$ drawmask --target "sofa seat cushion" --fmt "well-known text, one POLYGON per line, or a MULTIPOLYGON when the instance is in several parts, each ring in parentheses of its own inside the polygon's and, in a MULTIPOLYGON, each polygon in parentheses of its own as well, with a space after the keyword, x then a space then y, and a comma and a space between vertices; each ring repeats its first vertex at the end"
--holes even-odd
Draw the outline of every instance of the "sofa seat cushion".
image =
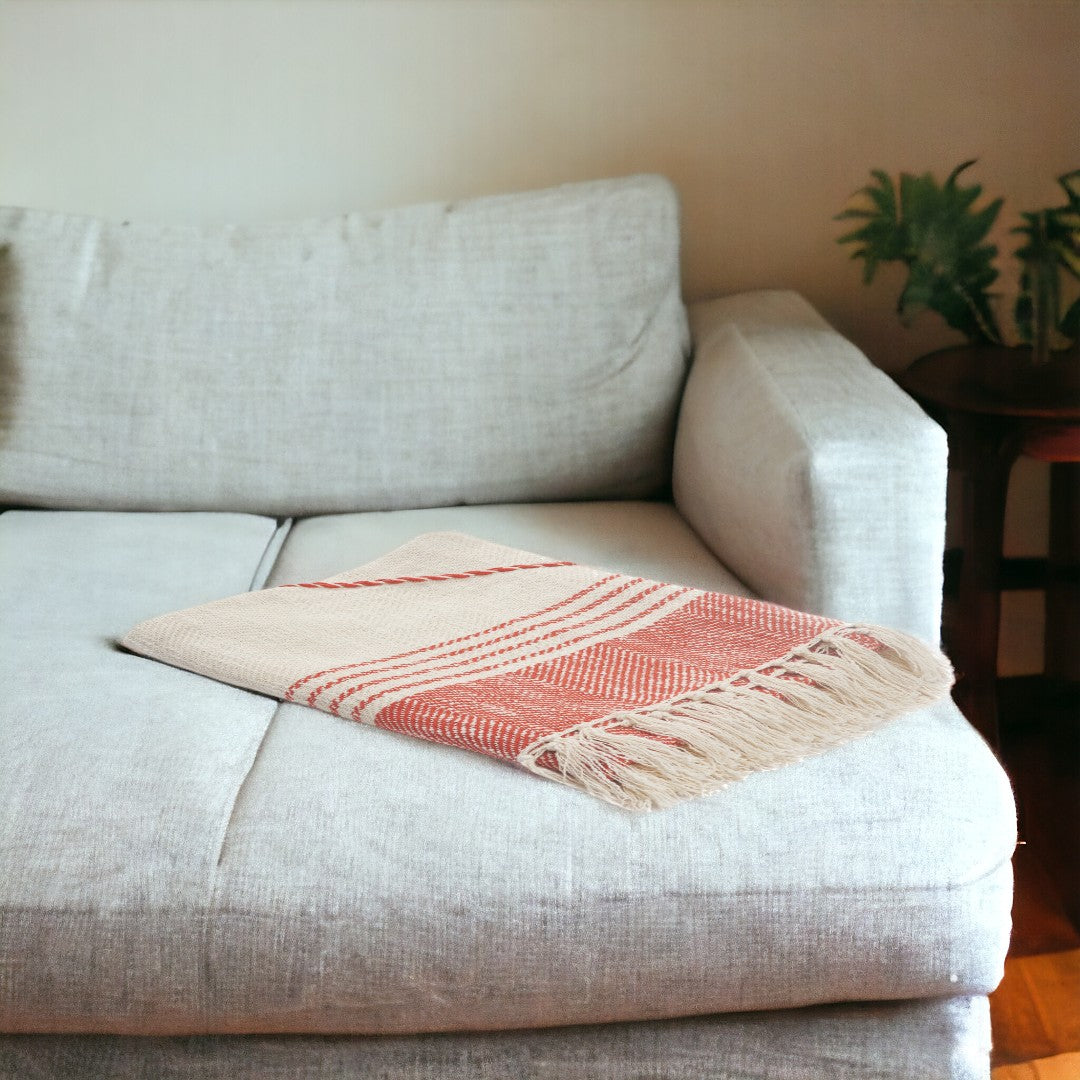
MULTIPOLYGON (((625 812, 491 759, 369 728, 294 705, 281 705, 114 651, 103 644, 140 616, 182 604, 173 579, 192 574, 198 542, 147 547, 146 594, 88 619, 75 648, 101 652, 89 674, 83 738, 70 738, 71 709, 38 694, 45 660, 32 680, 12 671, 20 719, 5 759, 21 776, 4 823, 3 922, 0 961, 9 967, 2 1026, 8 1031, 146 1033, 395 1033, 519 1028, 792 1007, 825 1002, 986 994, 998 981, 1007 942, 1013 821, 1009 788, 991 753, 949 704, 910 715, 859 742, 660 813, 625 812), (97 700, 118 664, 141 693, 97 700), (85 746, 121 733, 127 756, 86 755, 85 746), (59 731, 48 754, 36 749, 37 729, 59 731)), ((357 564, 419 532, 452 528, 538 551, 717 588, 739 588, 669 507, 659 504, 478 507, 312 519, 295 525, 286 540, 269 581, 308 580, 357 564)), ((87 531, 71 554, 120 589, 128 569, 110 534, 87 531)), ((83 604, 83 578, 50 595, 31 548, 20 572, 26 605, 83 604)), ((236 582, 204 579, 192 593, 237 591, 236 582)), ((252 519, 224 518, 228 531, 252 519)))
POLYGON ((249 587, 264 574, 278 532, 273 519, 221 514, 129 514, 9 511, 0 516, 0 875, 0 1012, 17 1024, 93 1028, 106 1010, 121 1018, 134 1010, 157 1011, 159 997, 193 985, 190 971, 205 950, 201 917, 211 899, 218 856, 236 797, 274 712, 273 702, 161 665, 147 664, 113 645, 118 629, 171 605, 196 603, 249 587))
POLYGON ((198 1036, 182 1038, 140 1038, 64 1035, 0 1036, 0 1076, 14 1080, 79 1080, 89 1077, 117 1080, 428 1080, 869 1080, 986 1080, 991 1037, 988 1003, 985 998, 950 998, 911 1002, 823 1006, 808 1009, 526 1031, 413 1035, 396 1037, 198 1036))

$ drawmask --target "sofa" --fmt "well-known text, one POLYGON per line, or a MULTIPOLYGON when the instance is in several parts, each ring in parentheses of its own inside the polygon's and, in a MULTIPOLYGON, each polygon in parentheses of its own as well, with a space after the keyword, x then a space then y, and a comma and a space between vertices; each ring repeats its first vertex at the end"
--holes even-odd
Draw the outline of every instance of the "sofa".
POLYGON ((867 736, 662 811, 637 814, 475 753, 420 741, 249 692, 129 653, 116 643, 141 619, 237 593, 342 573, 424 532, 457 531, 553 557, 896 628, 938 642, 947 448, 941 429, 796 293, 761 290, 683 306, 678 197, 664 178, 636 176, 445 204, 267 225, 155 225, 17 208, 0 211, 0 666, 0 1076, 7 1078, 383 1078, 387 1080, 988 1078, 988 994, 1000 979, 1009 937, 1015 817, 1009 785, 993 754, 948 700, 904 715, 867 736))

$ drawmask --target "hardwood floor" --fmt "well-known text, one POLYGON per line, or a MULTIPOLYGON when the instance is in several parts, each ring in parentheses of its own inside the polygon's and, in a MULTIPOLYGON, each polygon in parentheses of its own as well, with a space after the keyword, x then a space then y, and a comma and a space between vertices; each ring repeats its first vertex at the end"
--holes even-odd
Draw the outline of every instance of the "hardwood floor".
POLYGON ((1005 728, 1002 757, 1017 792, 1023 843, 1014 857, 1016 880, 1013 935, 1003 983, 990 999, 994 1041, 994 1080, 1080 1080, 1080 888, 1080 715, 1074 710, 1075 699, 1046 710, 1041 718, 1005 728))
POLYGON ((1019 848, 1014 863, 1017 878, 1013 937, 1003 983, 991 998, 991 1013, 994 1036, 993 1064, 998 1065, 1031 1061, 1071 1052, 1080 1053, 1080 934, 1067 916, 1048 875, 1029 845, 1019 848))

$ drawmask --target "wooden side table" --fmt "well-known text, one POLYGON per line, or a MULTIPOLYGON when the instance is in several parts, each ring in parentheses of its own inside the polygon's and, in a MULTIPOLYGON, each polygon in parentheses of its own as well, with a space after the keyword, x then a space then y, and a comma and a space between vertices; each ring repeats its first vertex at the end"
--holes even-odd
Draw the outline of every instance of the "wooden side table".
POLYGON ((999 744, 996 688, 1000 609, 999 577, 1007 490, 1011 467, 1020 453, 1053 462, 1051 543, 1047 611, 1047 675, 1063 675, 1059 668, 1075 665, 1077 620, 1068 598, 1050 596, 1056 584, 1075 600, 1076 587, 1070 581, 1080 560, 1077 538, 1080 495, 1080 357, 1075 350, 1042 366, 1031 365, 1028 351, 983 345, 944 349, 920 358, 896 380, 945 426, 949 440, 950 466, 963 473, 961 540, 963 552, 958 595, 956 635, 949 647, 958 676, 954 697, 967 718, 995 747, 999 744))

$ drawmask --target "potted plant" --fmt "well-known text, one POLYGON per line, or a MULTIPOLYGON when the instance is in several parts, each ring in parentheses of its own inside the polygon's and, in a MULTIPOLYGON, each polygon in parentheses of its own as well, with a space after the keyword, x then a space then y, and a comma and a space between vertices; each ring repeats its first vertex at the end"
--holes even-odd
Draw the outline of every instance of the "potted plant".
MULTIPOLYGON (((925 308, 935 311, 972 343, 1003 345, 1007 343, 995 312, 996 294, 989 290, 1000 274, 993 264, 999 250, 985 240, 1003 204, 1001 197, 980 208, 974 207, 982 192, 980 184, 962 185, 959 177, 975 162, 967 161, 955 168, 942 185, 929 172, 920 176, 901 173, 898 187, 884 170, 871 171, 874 182, 856 193, 866 198, 837 215, 837 220, 856 220, 862 224, 838 238, 838 244, 858 244, 851 257, 864 260, 863 282, 870 284, 880 263, 899 262, 907 266, 909 275, 896 305, 902 320, 909 321, 925 308)), ((1080 169, 1057 179, 1066 196, 1065 204, 1021 213, 1022 223, 1011 231, 1024 238, 1013 254, 1021 263, 1018 294, 1013 305, 1014 340, 1031 347, 1028 355, 1037 363, 1045 363, 1054 353, 1075 352, 1080 338, 1080 169)))

